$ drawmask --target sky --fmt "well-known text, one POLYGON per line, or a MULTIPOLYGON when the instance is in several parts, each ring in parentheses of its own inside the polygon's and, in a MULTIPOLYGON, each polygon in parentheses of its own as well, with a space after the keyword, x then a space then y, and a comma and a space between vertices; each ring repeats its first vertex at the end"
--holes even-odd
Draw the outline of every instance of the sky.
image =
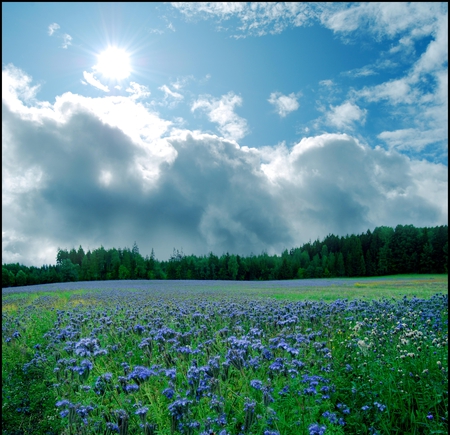
POLYGON ((2 262, 38 266, 55 264, 57 249, 131 248, 135 241, 144 257, 153 251, 159 260, 168 260, 175 247, 187 255, 268 253, 272 255, 330 235, 360 234, 380 226, 410 225, 428 227, 448 224, 448 3, 54 3, 2 3, 2 262))

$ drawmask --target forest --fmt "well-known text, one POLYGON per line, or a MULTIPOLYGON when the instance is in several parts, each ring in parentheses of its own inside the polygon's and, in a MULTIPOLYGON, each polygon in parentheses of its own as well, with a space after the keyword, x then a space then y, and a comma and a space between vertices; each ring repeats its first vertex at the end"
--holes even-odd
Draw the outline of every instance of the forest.
POLYGON ((85 252, 81 245, 78 249, 58 249, 55 265, 45 265, 41 267, 29 267, 15 263, 2 265, 2 287, 21 286, 56 282, 131 279, 210 280, 276 280, 339 277, 362 277, 417 273, 448 273, 448 225, 444 226, 417 228, 412 225, 399 225, 395 228, 382 226, 358 235, 335 236, 330 234, 321 241, 309 242, 300 247, 286 250, 279 255, 268 255, 265 251, 258 255, 251 254, 246 257, 234 254, 224 253, 220 257, 211 252, 204 256, 188 255, 174 248, 173 253, 167 261, 160 261, 156 259, 153 249, 150 255, 141 256, 136 241, 132 248, 106 249, 102 246, 94 250, 85 252))

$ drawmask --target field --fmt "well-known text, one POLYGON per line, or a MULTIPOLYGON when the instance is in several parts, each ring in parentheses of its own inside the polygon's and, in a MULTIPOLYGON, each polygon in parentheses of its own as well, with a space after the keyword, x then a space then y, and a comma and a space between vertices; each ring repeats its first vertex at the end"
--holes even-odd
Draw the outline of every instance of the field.
POLYGON ((198 434, 207 435, 262 434, 266 435, 367 434, 439 434, 448 432, 448 275, 410 275, 381 278, 303 280, 256 282, 205 281, 125 281, 81 282, 2 289, 2 433, 10 435, 29 434, 63 435, 88 434, 198 434))

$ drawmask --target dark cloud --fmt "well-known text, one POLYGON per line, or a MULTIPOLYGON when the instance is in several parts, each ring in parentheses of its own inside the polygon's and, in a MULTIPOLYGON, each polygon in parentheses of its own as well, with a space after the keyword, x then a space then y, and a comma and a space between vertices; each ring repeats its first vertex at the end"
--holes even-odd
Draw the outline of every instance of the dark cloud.
POLYGON ((414 224, 418 226, 447 223, 447 170, 443 165, 413 161, 396 153, 367 147, 348 135, 324 135, 305 139, 291 149, 282 146, 253 149, 241 147, 234 141, 199 132, 167 129, 170 124, 131 99, 107 97, 92 99, 66 93, 52 106, 31 102, 24 104, 11 89, 30 85, 17 70, 6 70, 6 82, 11 84, 3 100, 3 261, 38 265, 55 262, 56 247, 94 249, 102 244, 106 248, 131 246, 135 240, 144 256, 154 248, 158 259, 167 259, 173 248, 183 248, 185 253, 206 254, 211 250, 219 255, 225 252, 247 255, 265 250, 273 254, 330 233, 341 235, 362 232, 379 225, 414 224), (135 124, 128 129, 127 119, 135 124))

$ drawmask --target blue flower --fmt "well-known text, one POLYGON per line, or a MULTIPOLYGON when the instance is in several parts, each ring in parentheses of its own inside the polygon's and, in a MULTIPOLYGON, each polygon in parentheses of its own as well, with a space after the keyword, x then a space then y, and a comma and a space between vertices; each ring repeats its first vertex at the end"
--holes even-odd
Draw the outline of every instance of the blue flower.
POLYGON ((143 424, 146 420, 146 416, 148 412, 148 408, 146 407, 140 407, 142 408, 138 408, 135 412, 135 414, 139 416, 143 424))
POLYGON ((251 386, 257 390, 261 390, 263 386, 262 382, 259 380, 251 380, 250 383, 251 386))
POLYGON ((166 396, 168 399, 172 399, 175 393, 175 391, 171 388, 169 387, 162 391, 162 394, 166 396))
POLYGON ((374 404, 380 412, 382 412, 386 409, 386 405, 383 405, 377 402, 374 402, 374 404))
POLYGON ((308 428, 309 432, 310 435, 322 435, 324 434, 326 430, 326 426, 318 426, 320 425, 316 423, 312 423, 308 428))

